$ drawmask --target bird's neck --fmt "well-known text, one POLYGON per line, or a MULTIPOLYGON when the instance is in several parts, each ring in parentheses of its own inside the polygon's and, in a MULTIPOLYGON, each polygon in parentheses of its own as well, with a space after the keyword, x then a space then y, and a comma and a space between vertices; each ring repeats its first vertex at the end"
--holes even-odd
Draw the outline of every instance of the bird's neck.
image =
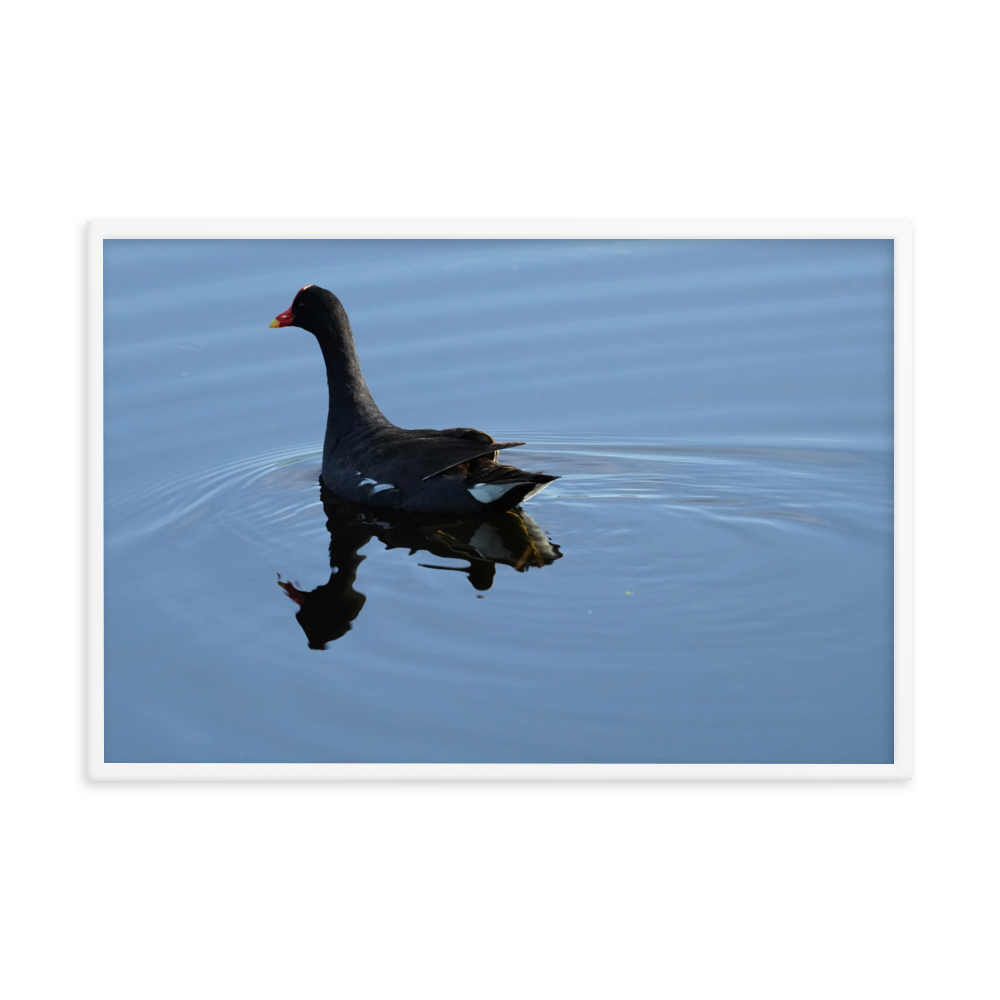
POLYGON ((389 423, 377 406, 364 379, 356 353, 350 325, 345 316, 333 320, 328 327, 316 334, 326 365, 329 393, 329 406, 324 453, 334 447, 338 438, 351 432, 385 425, 389 423))

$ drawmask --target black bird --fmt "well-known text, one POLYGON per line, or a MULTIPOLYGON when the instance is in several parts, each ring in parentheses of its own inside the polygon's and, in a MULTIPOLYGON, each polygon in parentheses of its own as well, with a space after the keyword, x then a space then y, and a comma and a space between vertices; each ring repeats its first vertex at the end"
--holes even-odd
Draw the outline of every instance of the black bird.
POLYGON ((329 407, 321 474, 322 484, 335 495, 356 503, 404 511, 464 514, 497 513, 512 509, 559 477, 526 471, 496 462, 499 450, 519 446, 525 442, 497 442, 489 434, 469 427, 409 430, 395 426, 379 410, 365 382, 355 350, 352 332, 346 311, 335 294, 312 284, 299 290, 291 306, 272 321, 270 327, 298 326, 317 337, 326 365, 329 390, 329 407))

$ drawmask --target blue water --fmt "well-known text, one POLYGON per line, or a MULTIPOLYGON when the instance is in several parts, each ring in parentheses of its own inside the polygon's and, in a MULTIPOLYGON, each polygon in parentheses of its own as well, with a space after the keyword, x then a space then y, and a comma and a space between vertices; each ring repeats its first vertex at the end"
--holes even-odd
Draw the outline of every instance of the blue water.
POLYGON ((881 240, 505 241, 107 240, 105 248, 106 760, 121 762, 888 762, 892 760, 892 242, 881 240), (419 535, 323 509, 317 483, 327 396, 321 355, 310 333, 267 326, 307 282, 333 289, 349 311, 366 380, 385 415, 402 427, 476 426, 500 439, 528 441, 509 460, 563 477, 524 506, 527 517, 480 531, 439 524, 419 535), (297 595, 321 616, 319 640, 297 595))

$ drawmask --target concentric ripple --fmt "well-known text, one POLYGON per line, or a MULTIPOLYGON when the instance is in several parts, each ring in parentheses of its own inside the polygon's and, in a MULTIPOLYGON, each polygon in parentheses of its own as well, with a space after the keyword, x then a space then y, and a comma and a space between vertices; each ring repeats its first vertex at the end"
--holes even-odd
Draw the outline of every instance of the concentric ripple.
POLYGON ((313 528, 312 520, 318 520, 322 529, 322 506, 319 500, 318 483, 321 464, 321 449, 298 447, 246 456, 223 465, 181 475, 161 473, 155 477, 149 476, 108 497, 105 504, 106 542, 111 547, 143 542, 162 532, 169 532, 180 526, 210 519, 216 527, 259 539, 267 536, 271 528, 290 533, 296 526, 313 528))

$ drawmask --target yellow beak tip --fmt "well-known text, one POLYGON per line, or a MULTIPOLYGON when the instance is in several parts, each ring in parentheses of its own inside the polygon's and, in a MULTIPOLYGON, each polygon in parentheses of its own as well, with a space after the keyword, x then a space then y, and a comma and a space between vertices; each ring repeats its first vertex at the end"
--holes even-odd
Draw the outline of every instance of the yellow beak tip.
POLYGON ((278 328, 280 325, 277 319, 274 320, 273 319, 269 325, 269 328, 278 328))

